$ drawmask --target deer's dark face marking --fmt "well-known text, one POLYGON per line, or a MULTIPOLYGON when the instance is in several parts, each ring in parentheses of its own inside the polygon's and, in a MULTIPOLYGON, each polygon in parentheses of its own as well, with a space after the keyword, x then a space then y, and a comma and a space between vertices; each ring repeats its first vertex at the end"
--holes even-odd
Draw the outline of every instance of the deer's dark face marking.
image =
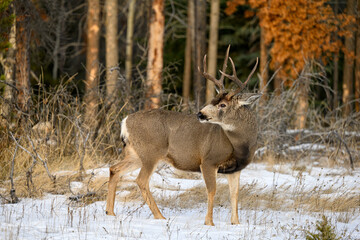
POLYGON ((212 106, 213 104, 214 106, 219 104, 221 100, 225 99, 225 98, 228 93, 226 92, 222 93, 221 93, 216 96, 215 97, 211 102, 212 106))

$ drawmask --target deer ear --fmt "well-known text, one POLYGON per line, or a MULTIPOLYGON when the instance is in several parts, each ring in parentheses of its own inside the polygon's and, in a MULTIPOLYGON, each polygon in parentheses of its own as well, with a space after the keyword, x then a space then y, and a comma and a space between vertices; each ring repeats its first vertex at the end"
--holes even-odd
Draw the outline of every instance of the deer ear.
POLYGON ((247 95, 243 97, 238 100, 239 105, 241 106, 248 105, 252 105, 256 103, 258 99, 262 96, 262 93, 253 93, 251 94, 245 94, 247 95))

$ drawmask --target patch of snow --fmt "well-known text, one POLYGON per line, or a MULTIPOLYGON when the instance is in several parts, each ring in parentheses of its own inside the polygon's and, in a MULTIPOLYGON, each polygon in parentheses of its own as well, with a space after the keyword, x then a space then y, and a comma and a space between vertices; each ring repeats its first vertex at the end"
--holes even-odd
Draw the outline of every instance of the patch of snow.
POLYGON ((109 168, 107 167, 103 168, 99 168, 86 170, 85 174, 93 174, 95 178, 98 177, 109 177, 109 168))
POLYGON ((345 131, 345 135, 356 137, 360 137, 360 132, 354 132, 356 131, 349 132, 351 131, 345 131))
MULTIPOLYGON (((345 233, 344 239, 360 239, 360 219, 359 208, 346 212, 332 212, 328 211, 312 212, 305 210, 300 206, 296 209, 276 210, 264 206, 257 208, 248 208, 240 207, 239 214, 240 225, 230 225, 231 212, 229 203, 214 206, 214 227, 204 225, 207 206, 206 201, 190 208, 171 207, 164 204, 158 206, 167 220, 156 220, 146 204, 142 204, 143 200, 128 202, 115 201, 115 209, 116 217, 105 215, 106 201, 100 201, 84 206, 73 206, 65 195, 47 195, 41 199, 22 199, 18 204, 0 204, 0 239, 132 239, 275 239, 305 239, 304 230, 315 232, 316 222, 325 214, 336 228, 338 235, 345 233)), ((326 199, 344 194, 356 197, 360 195, 360 170, 357 169, 350 174, 343 168, 331 168, 309 167, 309 171, 303 172, 292 170, 291 165, 275 165, 270 169, 266 164, 253 163, 242 171, 240 179, 240 188, 249 188, 255 193, 276 192, 277 196, 291 200, 293 195, 318 191, 319 199, 326 199)), ((203 179, 179 179, 171 175, 171 171, 161 171, 153 174, 150 184, 155 199, 170 196, 174 197, 195 186, 205 187, 203 179)), ((88 170, 98 176, 108 175, 108 168, 88 170)), ((217 184, 227 184, 227 180, 224 175, 218 174, 217 184)), ((124 197, 130 193, 128 190, 117 191, 117 196, 124 197)), ((137 178, 138 170, 126 176, 129 180, 137 178)), ((82 187, 79 182, 71 182, 71 187, 82 187)), ((239 205, 243 206, 240 198, 239 205)))
POLYGON ((328 148, 326 145, 318 144, 314 144, 308 143, 306 144, 302 144, 294 146, 292 146, 288 147, 289 150, 294 151, 310 150, 314 151, 319 150, 329 149, 328 148))
POLYGON ((70 183, 70 188, 72 192, 77 193, 84 187, 84 184, 81 182, 77 182, 75 181, 70 183))

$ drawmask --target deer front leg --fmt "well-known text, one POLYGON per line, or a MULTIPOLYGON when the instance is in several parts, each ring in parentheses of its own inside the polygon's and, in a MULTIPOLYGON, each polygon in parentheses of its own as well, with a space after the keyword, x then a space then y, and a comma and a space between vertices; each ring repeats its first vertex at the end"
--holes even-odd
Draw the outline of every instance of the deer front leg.
POLYGON ((151 167, 153 168, 144 167, 144 165, 141 169, 136 181, 139 187, 143 197, 145 201, 154 215, 155 219, 165 219, 165 218, 161 213, 157 206, 153 197, 149 189, 149 181, 152 174, 153 170, 156 166, 151 167))
POLYGON ((227 176, 229 187, 230 192, 231 208, 231 224, 239 224, 238 209, 238 201, 239 187, 240 171, 232 174, 228 174, 227 176))
POLYGON ((208 197, 208 205, 207 214, 205 220, 205 225, 209 225, 214 226, 213 219, 213 214, 214 198, 216 191, 216 184, 217 168, 211 166, 201 165, 201 171, 206 185, 208 197))

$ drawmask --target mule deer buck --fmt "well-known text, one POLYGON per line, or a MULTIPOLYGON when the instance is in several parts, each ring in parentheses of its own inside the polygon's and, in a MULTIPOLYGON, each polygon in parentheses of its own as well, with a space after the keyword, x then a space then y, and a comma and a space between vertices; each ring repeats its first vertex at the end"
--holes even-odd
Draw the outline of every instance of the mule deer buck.
POLYGON ((213 225, 213 205, 216 188, 216 179, 217 173, 227 174, 229 185, 232 211, 231 224, 239 224, 238 215, 238 198, 240 171, 250 163, 253 157, 256 146, 257 136, 257 128, 256 117, 251 107, 262 94, 242 93, 249 79, 256 69, 257 63, 244 84, 237 78, 234 63, 229 56, 229 48, 228 48, 219 80, 206 72, 206 54, 204 58, 204 70, 201 74, 207 79, 214 82, 220 91, 214 99, 197 114, 187 114, 156 109, 156 110, 141 111, 130 115, 123 119, 121 126, 121 135, 124 142, 125 157, 117 164, 110 167, 110 174, 106 210, 106 214, 115 216, 114 211, 114 204, 116 188, 120 176, 137 169, 141 168, 136 181, 143 197, 156 219, 165 219, 159 210, 149 189, 149 180, 159 161, 164 161, 181 170, 201 172, 205 181, 208 198, 208 205, 205 225, 213 225), (235 82, 238 86, 237 90, 226 91, 224 85, 224 76, 235 82), (232 65, 233 75, 225 74, 228 58, 232 65))

